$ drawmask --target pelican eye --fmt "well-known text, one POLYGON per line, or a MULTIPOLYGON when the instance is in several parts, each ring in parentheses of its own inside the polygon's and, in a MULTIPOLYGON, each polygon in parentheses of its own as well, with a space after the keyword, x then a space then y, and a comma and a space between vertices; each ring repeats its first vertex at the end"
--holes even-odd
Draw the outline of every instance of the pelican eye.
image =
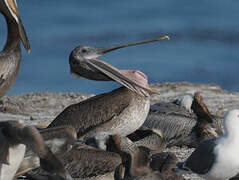
POLYGON ((82 53, 86 53, 88 51, 86 49, 82 49, 81 52, 82 53))

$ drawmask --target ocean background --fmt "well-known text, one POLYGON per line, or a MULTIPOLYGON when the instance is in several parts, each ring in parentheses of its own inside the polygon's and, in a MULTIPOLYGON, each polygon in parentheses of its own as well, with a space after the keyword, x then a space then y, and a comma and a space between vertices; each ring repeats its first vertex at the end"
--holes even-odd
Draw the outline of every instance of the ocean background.
MULTIPOLYGON (((177 1, 167 0, 124 0, 120 1, 104 0, 23 0, 18 2, 19 11, 31 45, 32 52, 28 55, 23 48, 22 66, 18 78, 13 88, 9 91, 8 95, 30 92, 75 92, 99 94, 120 87, 116 82, 98 82, 82 79, 77 79, 71 76, 68 60, 70 52, 78 45, 87 45, 97 47, 102 47, 158 37, 164 35, 169 35, 172 39, 123 49, 115 51, 98 58, 111 64, 120 69, 135 69, 143 71, 148 77, 150 83, 154 83, 186 81, 197 83, 217 84, 223 88, 232 91, 239 91, 239 82, 238 78, 239 72, 239 1, 211 0, 192 1, 186 0, 177 1)), ((0 47, 2 48, 6 40, 7 30, 3 16, 0 16, 0 47)))

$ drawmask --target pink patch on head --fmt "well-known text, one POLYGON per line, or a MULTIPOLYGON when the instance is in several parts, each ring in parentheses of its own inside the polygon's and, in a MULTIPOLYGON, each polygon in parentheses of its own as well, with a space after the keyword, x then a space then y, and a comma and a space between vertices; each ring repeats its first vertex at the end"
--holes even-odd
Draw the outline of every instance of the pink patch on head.
POLYGON ((148 81, 147 77, 143 72, 136 70, 120 70, 121 74, 122 74, 132 81, 144 87, 148 87, 148 81))

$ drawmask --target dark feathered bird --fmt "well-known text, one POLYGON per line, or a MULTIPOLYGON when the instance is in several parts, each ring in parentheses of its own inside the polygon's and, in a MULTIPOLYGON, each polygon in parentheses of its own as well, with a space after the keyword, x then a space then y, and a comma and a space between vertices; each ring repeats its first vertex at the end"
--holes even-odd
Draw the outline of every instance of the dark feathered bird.
POLYGON ((88 137, 97 132, 103 131, 107 131, 113 134, 117 134, 125 136, 133 132, 142 125, 148 113, 150 104, 149 93, 156 93, 148 87, 148 82, 147 77, 143 72, 132 70, 119 70, 106 62, 95 59, 103 54, 119 48, 160 40, 169 37, 165 36, 164 37, 151 40, 133 43, 105 48, 96 48, 85 46, 76 47, 71 53, 70 58, 70 63, 71 73, 79 77, 82 77, 93 80, 108 81, 116 81, 124 86, 108 93, 101 94, 81 102, 77 104, 71 105, 58 115, 48 127, 53 127, 63 125, 70 125, 76 128, 79 137, 83 138, 88 137))
MULTIPOLYGON (((93 136, 89 138, 86 142, 95 147, 105 149, 105 150, 118 153, 122 159, 122 165, 118 166, 115 173, 115 179, 125 179, 123 180, 132 179, 142 179, 146 178, 147 179, 151 178, 156 179, 160 177, 160 179, 172 179, 179 180, 183 178, 177 175, 173 170, 176 166, 177 162, 177 158, 173 154, 169 153, 159 153, 152 155, 149 149, 152 145, 151 143, 137 143, 136 138, 143 135, 143 137, 153 137, 150 135, 154 135, 151 130, 146 130, 146 132, 142 133, 137 132, 140 136, 131 137, 136 142, 132 142, 129 138, 116 135, 112 135, 106 132, 102 132, 94 134, 93 136), (148 134, 148 136, 144 135, 148 134)), ((139 138, 141 142, 144 139, 139 138)))
POLYGON ((24 46, 27 50, 29 53, 30 51, 30 47, 24 28, 19 14, 18 11, 17 5, 15 0, 0 0, 0 11, 6 19, 7 25, 8 30, 7 41, 3 49, 0 53, 0 98, 4 96, 10 89, 13 85, 16 80, 20 68, 21 58, 21 52, 20 41, 22 41, 24 46))
POLYGON ((172 179, 179 180, 183 179, 172 170, 176 167, 177 162, 177 158, 173 154, 167 153, 161 153, 155 154, 151 156, 151 154, 148 148, 143 148, 142 146, 138 147, 135 143, 131 141, 126 137, 121 137, 117 135, 112 135, 107 141, 107 145, 108 150, 117 152, 121 155, 122 159, 122 164, 116 168, 115 175, 115 180, 120 180, 147 179, 163 179, 167 180, 172 179))
MULTIPOLYGON (((104 175, 108 173, 112 173, 115 169, 121 162, 121 157, 117 153, 105 151, 100 149, 97 149, 80 142, 76 142, 76 131, 70 127, 56 127, 54 128, 49 128, 41 131, 43 137, 46 142, 51 148, 53 152, 55 152, 56 156, 60 159, 64 166, 73 178, 86 178, 104 175), (73 147, 69 147, 70 144, 73 147)), ((29 171, 35 168, 39 167, 39 163, 35 161, 36 157, 31 155, 25 158, 25 162, 21 167, 21 172, 19 171, 18 175, 25 173, 26 176, 31 178, 40 179, 44 177, 48 179, 52 178, 52 174, 44 171, 39 168, 35 170, 29 171), (28 166, 31 164, 32 168, 28 166)))
MULTIPOLYGON (((114 171, 116 167, 120 164, 121 164, 121 157, 116 153, 93 148, 89 146, 83 145, 75 145, 71 150, 61 155, 56 155, 60 158, 64 165, 67 170, 73 178, 82 178, 93 177, 103 175, 114 171)), ((48 176, 52 175, 48 173, 41 170, 42 169, 38 169, 31 172, 24 174, 28 177, 38 177, 42 175, 48 176)))
POLYGON ((194 97, 190 95, 188 95, 181 97, 177 100, 172 102, 161 102, 156 104, 151 107, 149 114, 142 127, 143 128, 152 128, 161 131, 166 140, 168 147, 175 146, 184 146, 195 147, 203 140, 219 137, 223 134, 221 127, 221 118, 215 117, 212 116, 203 102, 203 100, 199 93, 195 93, 194 97), (186 107, 190 107, 190 109, 184 108, 186 107))

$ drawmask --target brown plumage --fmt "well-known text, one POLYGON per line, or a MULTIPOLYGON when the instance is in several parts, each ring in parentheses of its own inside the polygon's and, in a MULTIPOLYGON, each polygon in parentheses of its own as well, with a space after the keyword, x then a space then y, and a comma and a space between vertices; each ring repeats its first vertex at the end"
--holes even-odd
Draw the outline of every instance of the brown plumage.
POLYGON ((194 94, 194 98, 191 109, 192 108, 197 117, 197 123, 194 128, 196 135, 198 140, 196 141, 200 142, 207 139, 211 139, 216 138, 223 135, 222 127, 222 123, 220 119, 221 118, 213 117, 211 114, 208 109, 206 105, 204 104, 203 99, 199 92, 197 92, 194 94))
POLYGON ((151 158, 150 167, 154 170, 160 172, 164 179, 167 180, 171 179, 172 180, 181 180, 183 179, 181 175, 177 175, 175 170, 177 167, 178 160, 176 156, 172 153, 168 152, 163 152, 161 153, 155 154, 151 156, 151 158))
MULTIPOLYGON (((75 144, 73 148, 69 151, 66 152, 62 154, 57 154, 57 156, 62 162, 64 166, 69 173, 73 178, 84 178, 97 176, 106 174, 114 171, 116 167, 120 164, 121 164, 121 158, 117 153, 105 151, 104 150, 96 149, 92 147, 82 144, 75 144)), ((29 177, 52 176, 47 172, 46 172, 41 169, 37 169, 32 171, 25 174, 28 178, 29 177)))
POLYGON ((108 131, 114 134, 120 134, 125 136, 136 130, 144 121, 147 115, 150 106, 149 97, 144 97, 140 96, 124 87, 122 87, 109 93, 102 94, 88 99, 77 104, 71 105, 58 115, 50 125, 49 127, 53 127, 61 125, 70 125, 76 128, 78 136, 79 137, 84 135, 84 137, 88 137, 93 134, 100 131, 108 131))
POLYGON ((136 144, 132 142, 126 137, 122 137, 114 135, 109 138, 108 143, 108 148, 111 148, 111 150, 116 151, 121 155, 123 161, 122 165, 118 166, 115 172, 115 180, 134 180, 139 179, 137 180, 151 179, 170 180, 168 179, 182 180, 182 177, 177 175, 172 169, 176 168, 177 160, 176 156, 170 153, 161 153, 155 154, 151 156, 151 155, 147 148, 141 148, 143 147, 138 148, 136 144), (112 149, 112 144, 114 144, 115 149, 112 149))
POLYGON ((30 47, 24 28, 19 15, 17 6, 16 1, 11 0, 5 1, 7 0, 0 0, 0 13, 2 13, 6 20, 8 30, 7 41, 3 49, 0 53, 0 98, 4 96, 11 88, 15 82, 20 68, 21 58, 21 53, 20 40, 22 41, 24 45, 28 52, 30 52, 30 47))
MULTIPOLYGON (((161 133, 156 130, 152 130, 148 129, 149 130, 137 130, 133 133, 127 136, 122 142, 126 142, 127 143, 123 146, 126 147, 131 144, 133 144, 130 146, 133 146, 137 148, 142 148, 140 147, 147 148, 152 154, 160 152, 165 149, 165 142, 164 138, 161 133)), ((93 147, 105 150, 109 147, 109 144, 107 144, 108 141, 112 135, 112 133, 105 131, 107 132, 99 132, 94 134, 90 137, 86 139, 85 143, 88 145, 93 146, 93 147)), ((123 138, 121 135, 121 139, 123 138)))
POLYGON ((113 172, 117 166, 121 163, 121 159, 119 155, 113 152, 110 152, 102 150, 91 148, 87 147, 75 148, 65 154, 61 158, 66 168, 69 172, 73 178, 77 178, 81 177, 82 178, 89 177, 106 174, 106 173, 113 172))
MULTIPOLYGON (((73 178, 84 178, 98 176, 113 172, 117 166, 121 163, 121 157, 116 153, 93 148, 93 147, 85 145, 86 144, 80 142, 76 142, 76 132, 74 128, 66 126, 60 127, 61 126, 52 128, 45 129, 40 131, 46 142, 51 149, 55 154, 61 161, 69 173, 73 178)), ((21 171, 19 171, 18 175, 22 174, 23 171, 27 177, 39 179, 46 178, 44 179, 53 178, 52 174, 42 170, 39 166, 39 162, 36 160, 36 156, 31 154, 23 160, 25 160, 21 167, 21 171), (34 168, 39 168, 35 170, 31 170, 34 168)))
POLYGON ((149 129, 141 130, 143 129, 138 129, 133 133, 127 136, 131 140, 133 141, 136 146, 141 147, 145 147, 149 149, 150 149, 151 153, 158 153, 164 150, 166 146, 166 141, 163 135, 159 130, 149 129))
POLYGON ((95 59, 103 54, 113 50, 134 45, 161 40, 169 37, 165 36, 164 37, 151 40, 115 46, 108 48, 96 48, 85 46, 78 46, 71 52, 69 60, 71 71, 71 73, 79 77, 83 77, 88 79, 102 81, 116 81, 124 86, 108 93, 101 94, 81 102, 68 107, 56 117, 48 127, 53 127, 63 125, 70 125, 76 128, 79 137, 83 138, 88 137, 93 134, 100 131, 108 131, 114 134, 119 134, 125 136, 133 132, 142 125, 148 113, 150 104, 149 93, 156 93, 148 87, 148 83, 147 76, 143 73, 139 71, 129 70, 119 70, 113 66, 103 61, 95 59))
POLYGON ((87 142, 93 146, 98 148, 102 148, 102 147, 106 150, 112 152, 114 152, 120 155, 122 159, 122 163, 124 167, 126 167, 127 171, 122 174, 126 173, 132 175, 130 176, 135 176, 144 175, 152 172, 152 170, 149 166, 150 158, 149 159, 150 153, 150 151, 146 148, 138 148, 137 145, 128 138, 124 136, 115 135, 111 135, 107 133, 101 132, 103 133, 98 133, 93 136, 86 141, 87 142))
POLYGON ((187 95, 180 98, 181 104, 177 101, 169 102, 162 102, 152 105, 149 114, 142 127, 147 128, 160 130, 164 136, 166 140, 168 147, 175 146, 184 146, 195 147, 203 140, 217 137, 222 135, 221 122, 220 118, 215 117, 211 115, 206 106, 203 102, 203 99, 197 91, 194 96, 190 95, 187 95), (189 109, 184 108, 188 107, 189 109))

